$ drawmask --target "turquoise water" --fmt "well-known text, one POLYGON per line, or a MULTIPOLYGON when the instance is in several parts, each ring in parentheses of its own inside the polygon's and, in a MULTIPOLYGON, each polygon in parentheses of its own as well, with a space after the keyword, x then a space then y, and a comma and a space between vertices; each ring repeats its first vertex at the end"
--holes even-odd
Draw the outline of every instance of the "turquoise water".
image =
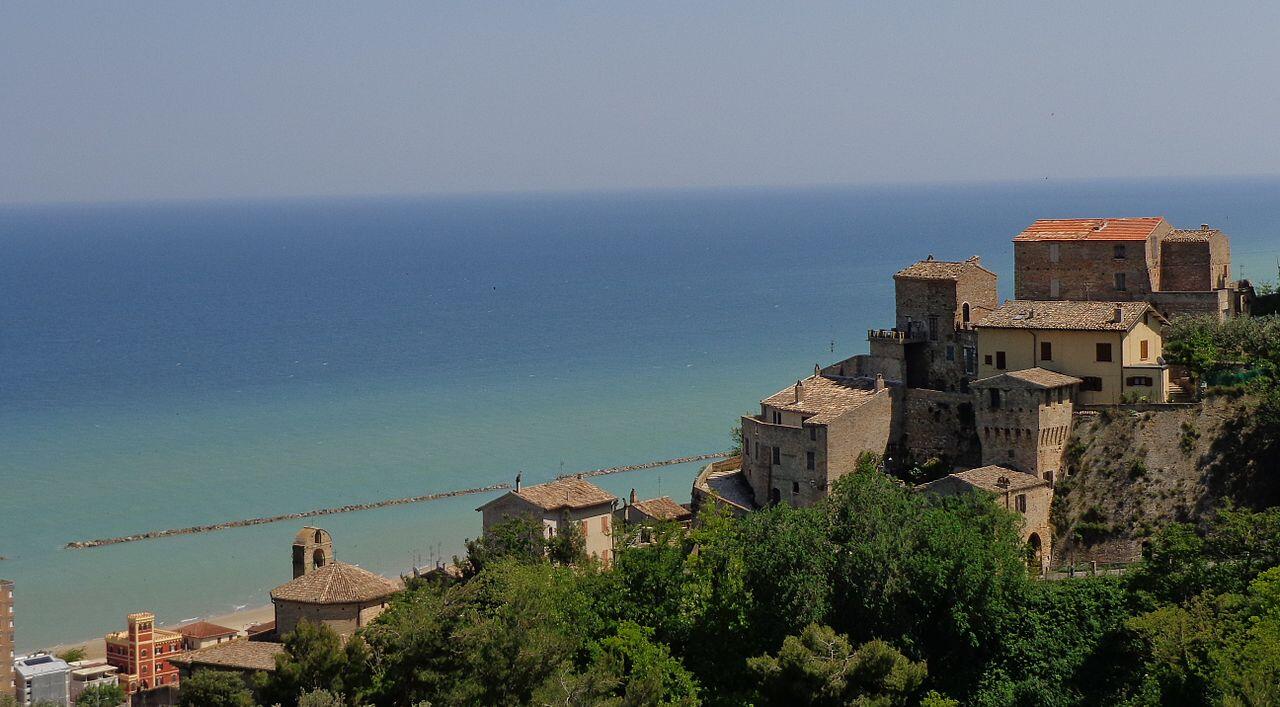
MULTIPOLYGON (((1249 276, 1274 279, 1280 179, 848 189, 756 190, 402 199, 0 207, 0 556, 0 575, 17 581, 20 650, 116 630, 130 611, 151 610, 170 623, 268 602, 267 591, 289 577, 289 544, 300 523, 285 523, 76 551, 60 549, 69 541, 421 494, 508 480, 521 468, 531 484, 566 472, 722 450, 736 416, 821 362, 865 351, 865 329, 892 321, 892 272, 917 257, 961 258, 980 253, 1010 293, 1011 236, 1035 217, 1164 214, 1179 225, 1214 224, 1232 235, 1236 262, 1249 276)), ((481 495, 318 519, 334 534, 339 558, 388 574, 453 553, 478 532, 481 495)), ((668 494, 685 501, 696 464, 603 477, 598 483, 616 493, 668 494)))

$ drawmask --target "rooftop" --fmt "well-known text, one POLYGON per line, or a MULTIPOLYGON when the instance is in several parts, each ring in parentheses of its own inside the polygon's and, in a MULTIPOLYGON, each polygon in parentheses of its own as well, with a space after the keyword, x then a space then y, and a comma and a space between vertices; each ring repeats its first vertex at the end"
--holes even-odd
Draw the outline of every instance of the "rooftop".
POLYGON ((1014 242, 1037 241, 1073 241, 1082 240, 1115 241, 1146 240, 1164 220, 1161 216, 1135 218, 1042 219, 1034 222, 1014 238, 1014 242))
POLYGON ((189 638, 200 639, 205 639, 236 635, 238 631, 234 629, 204 621, 198 621, 192 623, 180 626, 175 629, 178 633, 189 638))
POLYGON ((570 476, 557 479, 546 483, 524 487, 510 493, 545 511, 586 508, 613 503, 616 497, 591 483, 579 478, 570 476))
POLYGON ((945 478, 958 480, 977 488, 996 493, 1002 493, 1008 491, 1017 491, 1049 485, 1047 482, 1031 474, 996 465, 990 465, 951 474, 945 478))
POLYGON ((1223 235, 1219 229, 1206 228, 1190 230, 1175 229, 1170 235, 1165 237, 1162 241, 1189 242, 1204 242, 1209 241, 1212 237, 1223 235))
POLYGON ((332 562, 272 590, 270 596, 274 600, 313 604, 346 604, 372 602, 388 597, 401 589, 399 584, 367 570, 341 562, 332 562))
POLYGON ((173 663, 191 666, 197 665, 260 671, 273 671, 275 667, 275 656, 285 653, 283 644, 265 641, 251 641, 247 639, 238 639, 216 644, 169 658, 173 663))
POLYGON ((638 511, 656 520, 680 520, 691 516, 691 511, 677 503, 670 497, 664 496, 657 498, 639 501, 631 505, 638 511))
POLYGON ((749 511, 756 508, 752 491, 749 484, 744 477, 741 467, 741 457, 734 457, 706 466, 695 480, 695 485, 730 505, 749 511))
POLYGON ((970 382, 975 386, 981 386, 999 383, 1004 386, 1011 387, 1054 388, 1070 385, 1083 383, 1081 379, 1037 367, 1007 372, 970 382))
POLYGON ((53 673, 68 672, 70 668, 66 662, 54 656, 46 654, 40 654, 14 659, 14 671, 24 678, 29 678, 39 675, 53 673))
POLYGON ((873 382, 866 379, 819 375, 813 375, 763 400, 763 404, 785 411, 797 412, 808 417, 804 421, 815 424, 826 424, 847 412, 862 405, 874 397, 876 392, 873 382))
POLYGON ((957 280, 968 270, 977 269, 994 276, 994 274, 982 267, 980 259, 976 256, 964 261, 947 261, 935 260, 931 254, 926 260, 919 261, 895 273, 894 278, 957 280))
MULTIPOLYGON (((166 629, 154 628, 152 632, 154 642, 160 642, 182 640, 182 634, 166 629)), ((122 630, 105 635, 105 639, 110 642, 117 642, 128 643, 128 630, 122 630)))
POLYGON ((1140 301, 1121 302, 1043 301, 1009 300, 986 316, 978 328, 1050 329, 1096 331, 1128 331, 1149 311, 1159 317, 1158 313, 1148 303, 1140 301), (1115 313, 1117 309, 1121 310, 1120 322, 1115 321, 1115 313))

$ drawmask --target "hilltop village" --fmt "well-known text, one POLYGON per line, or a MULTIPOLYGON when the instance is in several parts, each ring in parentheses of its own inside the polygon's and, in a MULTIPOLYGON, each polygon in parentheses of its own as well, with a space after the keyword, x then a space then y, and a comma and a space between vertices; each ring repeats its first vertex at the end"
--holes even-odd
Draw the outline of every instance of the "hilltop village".
MULTIPOLYGON (((1182 231, 1159 217, 1038 220, 1014 237, 1014 299, 999 302, 996 277, 976 256, 957 261, 926 257, 894 273, 896 312, 891 326, 867 331, 868 351, 822 366, 760 401, 759 413, 741 417, 741 447, 736 455, 709 464, 696 476, 689 504, 668 497, 621 500, 582 478, 572 476, 525 487, 518 476, 512 489, 477 508, 486 538, 513 518, 530 518, 546 538, 581 537, 581 551, 609 566, 621 542, 646 542, 617 529, 661 523, 690 527, 700 509, 712 503, 738 516, 781 503, 805 508, 827 497, 836 481, 868 462, 911 482, 921 494, 986 493, 1019 517, 1032 571, 1045 575, 1056 557, 1051 515, 1055 489, 1068 478, 1067 446, 1082 416, 1127 407, 1150 409, 1194 405, 1197 384, 1188 370, 1165 361, 1163 343, 1170 317, 1207 314, 1222 320, 1248 315, 1255 295, 1248 281, 1231 281, 1228 236, 1208 226, 1182 231)), ((165 630, 148 611, 128 615, 124 629, 102 638, 103 657, 13 654, 14 584, 0 579, 0 692, 12 692, 19 705, 71 705, 85 690, 116 686, 136 705, 175 705, 181 682, 200 670, 231 671, 252 687, 255 674, 275 672, 286 639, 303 621, 326 626, 345 640, 379 616, 408 580, 393 581, 337 559, 333 538, 322 528, 307 526, 298 531, 290 548, 290 579, 271 591, 273 620, 239 628, 198 621, 165 630)), ((463 572, 451 563, 413 569, 413 577, 453 583, 463 572)))

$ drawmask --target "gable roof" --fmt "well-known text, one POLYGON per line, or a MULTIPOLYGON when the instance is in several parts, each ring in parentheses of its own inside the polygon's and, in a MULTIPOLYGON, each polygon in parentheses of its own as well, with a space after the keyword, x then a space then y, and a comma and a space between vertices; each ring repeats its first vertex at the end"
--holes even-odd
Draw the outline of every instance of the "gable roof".
POLYGON ((761 401, 766 405, 785 411, 797 412, 808 416, 804 422, 815 424, 826 424, 847 412, 866 403, 876 395, 875 384, 867 379, 820 375, 814 375, 799 381, 800 399, 796 400, 796 386, 790 386, 761 401))
POLYGON ((236 635, 238 631, 234 629, 204 621, 199 621, 179 626, 173 629, 184 636, 195 639, 205 639, 219 637, 236 635))
POLYGON ((333 562, 294 579, 272 590, 270 596, 274 600, 313 604, 346 604, 370 602, 388 597, 400 590, 400 585, 370 571, 341 562, 333 562))
POLYGON ((1146 240, 1164 221, 1163 217, 1141 217, 1135 218, 1043 219, 1035 221, 1014 238, 1013 242, 1040 241, 1075 241, 1084 240, 1107 241, 1137 241, 1146 240))
POLYGON ((1045 329, 1096 331, 1129 331, 1148 311, 1164 322, 1163 317, 1146 301, 1112 302, 1052 301, 1009 300, 990 313, 977 325, 979 329, 989 328, 1045 329), (1121 311, 1120 322, 1114 321, 1116 309, 1121 311))
POLYGON ((921 260, 895 273, 894 278, 953 280, 957 280, 968 271, 976 269, 995 277, 994 273, 981 266, 980 259, 976 256, 964 261, 947 261, 935 260, 931 254, 926 260, 921 260))
POLYGON ((691 511, 677 503, 670 497, 665 496, 657 498, 639 501, 630 506, 645 515, 658 520, 681 520, 692 516, 691 511))
POLYGON ((275 670, 275 656, 285 653, 283 644, 265 641, 252 641, 242 638, 209 646, 170 657, 170 662, 191 666, 212 666, 223 668, 271 672, 275 670))
POLYGON ((1034 475, 996 465, 990 465, 951 474, 938 481, 950 479, 962 482, 976 488, 998 494, 1010 491, 1017 491, 1049 485, 1047 481, 1042 480, 1034 475))
POLYGON ((612 505, 616 497, 591 483, 574 476, 557 478, 550 482, 524 487, 509 492, 480 506, 478 511, 509 496, 513 495, 544 511, 554 511, 568 509, 581 509, 607 504, 612 505))
POLYGON ((973 381, 969 385, 981 387, 992 385, 1000 385, 1006 387, 1039 388, 1053 388, 1082 383, 1081 379, 1042 368, 1032 368, 1006 372, 973 381))

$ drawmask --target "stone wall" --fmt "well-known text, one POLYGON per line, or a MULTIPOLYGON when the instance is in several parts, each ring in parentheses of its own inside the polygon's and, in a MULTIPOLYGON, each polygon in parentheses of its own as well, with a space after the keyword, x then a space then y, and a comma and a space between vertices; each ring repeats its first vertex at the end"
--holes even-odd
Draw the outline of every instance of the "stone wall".
POLYGON ((1208 291, 1214 288, 1214 275, 1209 242, 1205 240, 1201 241, 1167 240, 1161 243, 1161 290, 1182 292, 1199 291, 1208 291))
POLYGON ((1147 255, 1147 241, 1104 241, 1088 240, 1064 242, 1029 241, 1014 243, 1015 265, 1015 298, 1023 300, 1093 300, 1126 301, 1144 298, 1157 288, 1158 271, 1154 272, 1158 253, 1149 261, 1147 255), (1125 290, 1116 289, 1115 276, 1118 272, 1125 275, 1125 290), (1115 258, 1117 245, 1124 247, 1124 258, 1115 258), (1058 254, 1057 262, 1053 260, 1051 250, 1056 245, 1058 254), (1056 295, 1053 287, 1057 281, 1056 295))
POLYGON ((1070 438, 1073 407, 1070 388, 1044 389, 1020 387, 1001 387, 993 384, 975 388, 977 428, 981 440, 983 465, 1000 465, 1031 474, 1052 483, 1061 478, 1064 467, 1064 451, 1070 438), (999 391, 999 407, 993 407, 992 390, 999 391))
POLYGON ((899 331, 917 331, 923 334, 920 339, 907 345, 905 380, 909 386, 949 391, 965 390, 970 373, 965 370, 965 347, 976 347, 971 326, 997 306, 996 276, 976 266, 966 268, 959 280, 895 278, 896 304, 896 326, 899 331), (967 306, 968 321, 964 320, 967 306))
POLYGON ((277 635, 283 637, 293 632, 299 623, 304 620, 314 623, 327 625, 340 635, 350 638, 361 625, 360 617, 361 606, 357 604, 338 604, 320 605, 276 600, 275 605, 276 627, 277 635))
POLYGON ((1153 305, 1165 316, 1170 318, 1183 315, 1213 315, 1221 317, 1227 316, 1235 310, 1233 290, 1222 289, 1213 291, 1197 292, 1162 292, 1151 294, 1150 299, 1153 305))
POLYGON ((901 419, 901 436, 896 440, 898 448, 910 458, 894 461, 923 463, 934 457, 942 463, 942 468, 948 471, 957 466, 976 466, 980 455, 979 441, 975 433, 973 399, 970 394, 945 392, 925 389, 908 389, 903 391, 903 401, 901 419))

